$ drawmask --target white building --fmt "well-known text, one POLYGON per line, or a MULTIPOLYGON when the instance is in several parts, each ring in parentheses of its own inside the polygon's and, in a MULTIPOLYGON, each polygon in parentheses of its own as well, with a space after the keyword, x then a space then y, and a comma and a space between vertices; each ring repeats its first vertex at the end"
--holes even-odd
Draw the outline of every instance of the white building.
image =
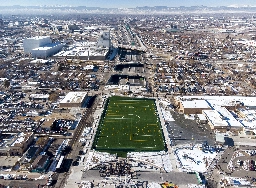
POLYGON ((30 99, 35 100, 48 100, 49 96, 49 94, 31 94, 30 97, 30 99))
POLYGON ((23 41, 23 45, 25 54, 27 54, 31 53, 32 49, 41 47, 47 44, 52 43, 52 42, 49 36, 37 36, 39 37, 35 37, 24 39, 23 41))
POLYGON ((97 43, 97 47, 100 47, 109 48, 111 45, 110 32, 108 31, 104 31, 99 37, 97 43))
POLYGON ((83 67, 83 70, 88 70, 93 71, 94 67, 94 65, 85 65, 87 66, 83 67))
POLYGON ((61 50, 63 46, 61 43, 51 43, 44 45, 44 46, 32 49, 31 52, 33 58, 46 58, 51 56, 61 51, 61 50))
POLYGON ((60 100, 60 108, 67 108, 78 107, 82 107, 82 106, 85 101, 87 96, 88 96, 88 92, 69 92, 61 102, 60 100))
POLYGON ((68 50, 62 51, 54 55, 55 58, 62 58, 64 57, 68 59, 72 59, 76 58, 82 60, 105 60, 108 52, 108 49, 104 48, 98 48, 96 42, 79 42, 75 44, 73 45, 75 46, 71 46, 68 50))

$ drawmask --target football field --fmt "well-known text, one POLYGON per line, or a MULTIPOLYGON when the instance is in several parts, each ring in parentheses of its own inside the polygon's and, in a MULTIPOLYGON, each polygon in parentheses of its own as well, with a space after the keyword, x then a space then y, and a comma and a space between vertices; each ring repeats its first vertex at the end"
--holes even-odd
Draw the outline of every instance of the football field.
POLYGON ((109 98, 107 102, 106 108, 103 113, 101 119, 100 123, 95 139, 94 144, 94 148, 99 151, 106 151, 112 153, 118 153, 122 152, 126 153, 130 151, 160 151, 165 149, 164 139, 159 120, 157 111, 156 109, 155 100, 151 99, 146 99, 132 98, 115 96, 109 98))

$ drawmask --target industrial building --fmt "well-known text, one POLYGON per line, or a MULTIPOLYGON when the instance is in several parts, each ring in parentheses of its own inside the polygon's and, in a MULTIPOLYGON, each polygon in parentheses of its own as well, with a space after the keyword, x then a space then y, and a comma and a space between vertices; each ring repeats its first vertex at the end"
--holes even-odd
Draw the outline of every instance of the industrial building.
POLYGON ((56 58, 63 58, 71 59, 90 60, 100 60, 98 61, 106 60, 107 56, 109 52, 109 48, 111 47, 110 31, 106 31, 101 34, 100 35, 97 41, 98 42, 78 42, 74 44, 75 45, 69 47, 69 49, 60 52, 53 56, 56 58))
POLYGON ((62 51, 54 55, 55 58, 64 58, 71 59, 90 60, 105 60, 107 56, 109 50, 105 48, 98 48, 95 43, 91 42, 92 43, 78 43, 73 46, 71 46, 68 50, 64 51, 62 51))
POLYGON ((178 102, 179 110, 179 112, 186 114, 202 114, 202 111, 205 110, 211 110, 211 108, 205 100, 198 100, 186 101, 182 101, 182 100, 178 102))
POLYGON ((250 129, 255 127, 250 119, 251 117, 253 120, 253 116, 248 117, 242 115, 247 113, 252 114, 253 111, 246 112, 245 105, 254 108, 255 106, 255 98, 251 96, 251 98, 239 96, 184 96, 182 97, 177 97, 176 102, 178 109, 180 113, 189 114, 200 114, 199 118, 203 120, 205 124, 208 123, 211 129, 217 129, 221 131, 232 130, 238 131, 246 128, 250 129), (202 117, 205 116, 205 118, 202 117))
POLYGON ((41 47, 46 45, 52 43, 52 42, 49 36, 38 36, 36 37, 28 38, 23 40, 24 53, 26 54, 30 54, 31 53, 33 49, 41 47))
POLYGON ((203 113, 207 119, 211 129, 226 130, 243 130, 243 128, 242 124, 238 121, 228 112, 226 108, 223 107, 223 108, 216 110, 204 110, 203 113), (225 116, 223 115, 225 112, 225 116))
POLYGON ((48 36, 39 36, 41 37, 36 37, 24 39, 23 41, 24 53, 27 54, 31 54, 33 58, 46 58, 51 56, 57 53, 62 50, 63 45, 60 43, 59 42, 53 43, 52 42, 51 38, 48 36))
POLYGON ((31 50, 32 57, 35 58, 46 58, 52 56, 60 51, 61 51, 61 50, 63 46, 61 43, 57 42, 55 43, 51 43, 47 44, 44 46, 36 48, 31 50))
POLYGON ((65 108, 78 107, 82 107, 85 101, 88 94, 88 92, 69 92, 65 97, 60 103, 60 108, 65 108))
POLYGON ((100 47, 107 48, 111 47, 111 45, 110 32, 108 31, 104 31, 100 36, 98 39, 97 43, 97 47, 100 47))
POLYGON ((35 172, 44 173, 47 169, 50 163, 50 160, 48 156, 46 155, 38 155, 36 159, 34 161, 31 166, 32 168, 32 172, 35 172))
POLYGON ((20 132, 22 133, 16 133, 10 134, 6 133, 2 133, 1 136, 0 135, 2 141, 0 143, 0 155, 3 156, 19 156, 23 155, 23 154, 32 143, 34 139, 34 134, 31 132, 26 133, 20 132))

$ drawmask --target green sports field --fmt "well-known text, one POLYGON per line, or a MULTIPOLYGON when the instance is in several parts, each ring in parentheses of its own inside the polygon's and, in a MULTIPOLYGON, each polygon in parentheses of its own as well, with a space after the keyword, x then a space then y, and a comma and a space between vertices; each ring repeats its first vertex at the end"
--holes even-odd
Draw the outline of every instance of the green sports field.
POLYGON ((158 114, 156 110, 155 101, 150 99, 144 99, 132 98, 115 96, 109 98, 105 109, 102 115, 99 127, 94 141, 93 148, 99 151, 104 151, 112 153, 126 153, 129 151, 158 151, 165 150, 164 140, 159 120, 158 119, 158 114))

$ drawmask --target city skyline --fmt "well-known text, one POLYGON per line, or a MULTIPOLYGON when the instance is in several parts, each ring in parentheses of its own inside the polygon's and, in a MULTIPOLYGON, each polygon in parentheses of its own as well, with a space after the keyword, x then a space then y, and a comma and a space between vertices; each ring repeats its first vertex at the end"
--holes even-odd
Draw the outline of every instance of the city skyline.
POLYGON ((256 6, 256 2, 253 0, 224 0, 226 1, 220 0, 200 0, 202 1, 194 0, 177 1, 171 0, 160 0, 156 1, 140 0, 141 1, 133 0, 128 1, 130 2, 118 0, 86 0, 88 1, 75 0, 71 1, 67 0, 46 0, 39 2, 36 0, 14 0, 12 1, 6 1, 1 3, 1 6, 11 6, 15 5, 26 6, 55 6, 59 5, 64 6, 84 6, 91 7, 114 8, 134 8, 138 6, 166 6, 170 7, 187 6, 213 6, 211 7, 220 6, 256 6))

